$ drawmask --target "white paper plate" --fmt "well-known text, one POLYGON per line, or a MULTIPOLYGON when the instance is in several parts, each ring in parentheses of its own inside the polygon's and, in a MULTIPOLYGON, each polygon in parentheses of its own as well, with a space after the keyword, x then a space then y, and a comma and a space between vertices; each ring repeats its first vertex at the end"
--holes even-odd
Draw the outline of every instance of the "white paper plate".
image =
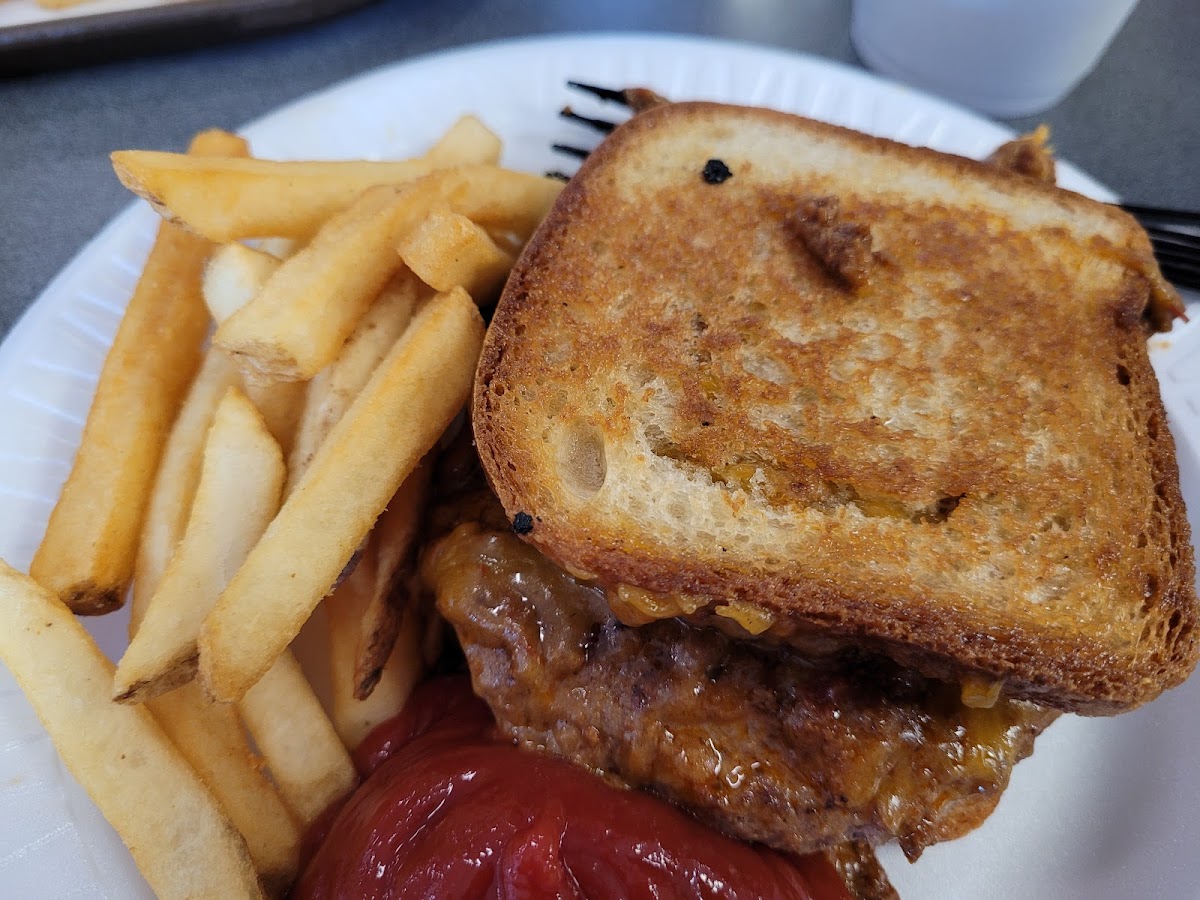
MULTIPOLYGON (((469 48, 386 68, 294 103, 244 129, 258 156, 283 158, 393 157, 418 153, 463 112, 476 112, 505 139, 505 164, 533 171, 564 167, 549 145, 593 140, 584 128, 555 118, 566 101, 585 112, 596 107, 563 88, 568 77, 610 85, 645 84, 675 98, 706 98, 778 107, 912 143, 973 156, 984 155, 1011 133, 960 109, 861 72, 816 59, 744 45, 685 38, 614 35, 539 39, 469 48)), ((933 848, 913 867, 890 847, 881 854, 903 898, 1194 898, 1200 895, 1200 775, 1192 761, 1200 740, 1200 681, 1194 681, 1147 708, 1112 720, 1065 719, 1048 730, 1032 759, 1020 766, 994 817, 968 838, 933 848)), ((156 216, 140 203, 119 216, 55 279, 0 347, 0 555, 19 568, 27 568, 73 454, 103 358, 153 235, 156 216)), ((0 668, 0 896, 30 898, 150 896, 120 841, 67 773, 7 671, 0 668)), ((1200 363, 1196 326, 1178 326, 1169 337, 1153 339, 1155 362, 1180 446, 1185 495, 1200 511, 1200 468, 1191 447, 1200 446, 1200 363)), ((114 616, 87 622, 109 653, 124 645, 124 620, 114 616)), ((1065 164, 1059 180, 1067 187, 1107 200, 1108 190, 1065 164)))

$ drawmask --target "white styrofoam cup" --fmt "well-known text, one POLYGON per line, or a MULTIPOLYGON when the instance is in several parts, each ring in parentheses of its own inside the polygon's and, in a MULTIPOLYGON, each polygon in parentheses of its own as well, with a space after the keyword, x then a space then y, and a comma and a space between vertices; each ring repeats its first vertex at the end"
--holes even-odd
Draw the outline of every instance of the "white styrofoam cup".
POLYGON ((851 38, 864 63, 884 74, 996 116, 1013 117, 1038 113, 1063 99, 1094 67, 1135 6, 1138 0, 853 0, 851 38))

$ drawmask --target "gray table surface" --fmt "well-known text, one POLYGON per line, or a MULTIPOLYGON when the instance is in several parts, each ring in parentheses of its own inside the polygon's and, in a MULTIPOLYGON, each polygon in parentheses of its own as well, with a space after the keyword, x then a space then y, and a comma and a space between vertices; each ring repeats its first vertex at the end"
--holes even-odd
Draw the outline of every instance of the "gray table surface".
MULTIPOLYGON (((58 271, 105 222, 130 201, 108 168, 107 153, 116 148, 182 149, 192 132, 211 125, 235 127, 299 96, 372 68, 441 49, 501 38, 542 33, 626 30, 704 34, 775 45, 857 64, 848 36, 849 0, 612 0, 586 3, 566 0, 382 0, 347 15, 291 32, 188 52, 0 81, 0 335, 6 332, 58 271)), ((1195 0, 1143 0, 1096 70, 1064 101, 1041 116, 1011 123, 1022 129, 1042 120, 1050 123, 1059 152, 1128 199, 1200 210, 1200 3, 1195 0)))

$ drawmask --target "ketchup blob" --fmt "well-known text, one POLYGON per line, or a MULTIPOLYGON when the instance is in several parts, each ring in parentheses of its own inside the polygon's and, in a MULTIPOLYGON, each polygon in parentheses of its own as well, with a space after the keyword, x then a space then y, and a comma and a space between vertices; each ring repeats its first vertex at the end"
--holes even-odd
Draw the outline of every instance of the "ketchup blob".
POLYGON ((365 781, 343 805, 323 818, 313 839, 320 842, 293 893, 293 898, 379 898, 422 897, 515 900, 542 898, 656 898, 792 898, 796 900, 850 900, 833 866, 822 856, 794 857, 735 841, 707 828, 666 803, 639 792, 614 787, 582 768, 544 754, 522 750, 492 738, 494 722, 485 704, 474 696, 465 677, 431 681, 414 692, 402 714, 369 734, 354 756, 365 781))

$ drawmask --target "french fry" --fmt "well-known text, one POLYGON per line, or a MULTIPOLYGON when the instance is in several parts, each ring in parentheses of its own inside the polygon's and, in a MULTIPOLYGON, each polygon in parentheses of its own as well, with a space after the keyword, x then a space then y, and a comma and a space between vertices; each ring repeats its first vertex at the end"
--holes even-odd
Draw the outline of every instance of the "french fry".
POLYGON ((399 259, 388 260, 386 248, 392 248, 435 207, 444 203, 480 224, 528 233, 542 218, 562 186, 552 180, 485 166, 475 166, 438 171, 403 188, 381 187, 368 190, 355 204, 329 221, 306 248, 283 264, 255 299, 219 327, 214 339, 216 344, 239 357, 243 366, 278 379, 306 380, 331 363, 356 324, 392 273, 399 268, 399 259))
POLYGON ((255 408, 237 388, 230 388, 218 407, 206 442, 201 474, 185 533, 137 630, 119 663, 113 685, 113 699, 124 702, 140 702, 191 681, 196 672, 197 640, 202 622, 235 571, 240 566, 277 511, 285 472, 282 455, 255 408))
POLYGON ((275 237, 258 240, 257 249, 262 252, 267 253, 282 261, 288 258, 300 249, 301 243, 294 239, 275 237))
POLYGON ((112 666, 73 614, 53 594, 0 561, 0 658, 18 681, 66 765, 120 835, 148 883, 160 898, 256 898, 262 896, 253 862, 241 836, 222 811, 216 799, 145 708, 111 703, 112 666))
POLYGON ((463 115, 452 125, 425 155, 424 159, 439 167, 447 167, 469 163, 498 164, 502 149, 501 139, 473 115, 463 115))
POLYGON ((183 537, 200 473, 204 445, 216 408, 228 389, 239 382, 239 372, 227 355, 210 348, 177 416, 164 450, 144 519, 138 549, 130 612, 130 633, 136 632, 151 597, 157 589, 177 544, 183 537))
MULTIPOLYGON (((102 614, 120 607, 133 572, 142 520, 162 451, 177 409, 199 365, 209 319, 200 296, 201 269, 211 248, 208 242, 163 223, 104 364, 74 463, 30 568, 31 576, 55 592, 77 614, 102 614)), ((245 152, 245 143, 225 132, 204 132, 194 140, 191 153, 226 153, 236 146, 245 152)))
POLYGON ((357 781, 357 774, 345 747, 291 652, 286 649, 261 679, 248 690, 238 706, 247 727, 265 758, 280 792, 305 828, 333 802, 351 790, 357 781))
POLYGON ((460 285, 480 304, 493 300, 514 262, 513 255, 500 248, 484 229, 466 217, 445 207, 432 210, 426 218, 400 238, 397 249, 406 266, 426 284, 438 291, 446 291, 460 285))
MULTIPOLYGON (((212 255, 205 269, 203 284, 204 300, 218 327, 258 294, 269 278, 279 268, 280 260, 274 256, 238 243, 220 246, 212 255)), ((303 407, 305 389, 303 384, 276 380, 248 372, 242 381, 243 389, 263 417, 272 435, 286 452, 290 449, 303 407)))
POLYGON ((207 617, 200 634, 201 673, 210 695, 225 701, 239 700, 283 652, 362 542, 396 490, 427 453, 467 399, 485 328, 476 306, 463 290, 439 295, 423 307, 321 447, 302 478, 207 617))
POLYGON ((187 155, 195 157, 228 158, 243 158, 249 156, 249 145, 245 139, 233 133, 217 128, 213 128, 198 132, 190 143, 187 155))
POLYGON ((264 377, 306 381, 332 362, 360 319, 402 263, 394 251, 394 243, 410 222, 434 201, 434 193, 423 180, 404 190, 382 187, 367 190, 351 207, 333 217, 304 249, 281 265, 255 298, 218 327, 213 343, 235 356, 243 367, 264 377))
POLYGON ((243 382, 239 371, 226 354, 216 348, 210 348, 175 422, 165 448, 145 516, 138 550, 130 612, 130 630, 135 631, 177 545, 183 536, 200 472, 204 444, 215 409, 229 387, 241 385, 266 422, 268 429, 282 446, 289 446, 302 407, 304 385, 292 383, 263 383, 243 382))
POLYGON ((294 879, 298 869, 301 831, 275 787, 262 771, 261 762, 250 750, 241 719, 234 707, 209 701, 199 683, 193 682, 147 702, 147 706, 165 733, 216 797, 229 820, 242 835, 268 896, 278 896, 284 893, 294 879))
POLYGON ((302 382, 276 381, 268 379, 260 379, 243 373, 242 386, 247 396, 263 417, 269 431, 285 454, 290 452, 300 417, 303 411, 306 385, 302 382))
POLYGON ((448 190, 444 195, 452 209, 491 231, 512 232, 524 243, 543 219, 561 191, 563 184, 554 179, 487 166, 465 166, 439 175, 448 179, 451 171, 466 183, 457 197, 448 190))
MULTIPOLYGON (((131 636, 136 631, 150 597, 155 591, 177 543, 182 537, 199 477, 204 441, 217 405, 227 389, 237 382, 238 372, 225 355, 209 349, 176 416, 164 446, 144 515, 136 555, 129 627, 131 636)), ((244 157, 249 152, 245 139, 214 128, 199 134, 193 142, 193 151, 244 157)))
POLYGON ((371 730, 399 713, 423 671, 421 647, 421 618, 411 603, 403 612, 399 632, 373 691, 362 701, 354 696, 355 677, 362 618, 370 591, 370 578, 357 579, 352 573, 324 604, 327 617, 331 684, 331 718, 344 744, 352 751, 371 730))
POLYGON ((459 159, 441 151, 436 162, 421 158, 398 161, 356 161, 284 162, 252 159, 204 160, 180 154, 146 151, 116 151, 110 156, 115 172, 123 185, 152 204, 164 218, 220 244, 251 238, 281 237, 307 241, 325 221, 351 204, 365 189, 380 185, 403 185, 445 166, 487 163, 492 150, 485 143, 463 144, 459 159))
POLYGON ((202 291, 205 303, 214 321, 219 325, 253 298, 280 265, 280 260, 271 254, 251 248, 241 243, 232 243, 220 246, 212 253, 204 270, 202 291))
MULTIPOLYGON (((420 282, 408 271, 395 276, 359 324, 334 363, 309 383, 304 412, 289 462, 285 498, 307 468, 323 440, 344 413, 407 326, 422 290, 420 282)), ((339 734, 352 748, 365 722, 368 728, 398 712, 420 668, 400 659, 393 660, 383 677, 382 695, 372 704, 355 701, 354 671, 369 598, 391 590, 397 569, 406 561, 402 553, 386 552, 380 560, 380 539, 391 532, 385 522, 399 517, 395 497, 368 537, 360 561, 347 567, 359 573, 352 586, 339 585, 325 603, 341 603, 341 610, 354 606, 353 621, 330 610, 331 641, 344 648, 344 670, 334 688, 331 710, 339 734), (357 735, 353 744, 347 737, 357 735)), ((385 640, 389 647, 395 643, 395 625, 388 619, 398 612, 385 602, 382 614, 377 609, 371 619, 377 639, 371 645, 378 653, 385 640)), ((403 485, 398 496, 406 493, 403 485)))
MULTIPOLYGON (((240 718, 231 706, 211 703, 197 684, 187 684, 167 695, 149 700, 148 707, 161 727, 217 798, 230 820, 242 835, 269 895, 281 894, 297 872, 300 831, 247 744, 240 718)), ((131 604, 130 632, 132 637, 185 529, 200 473, 205 438, 221 396, 239 380, 235 366, 219 351, 210 351, 189 393, 167 443, 142 532, 131 604)))
POLYGON ((423 463, 406 479, 376 523, 368 540, 367 548, 350 577, 361 575, 360 582, 369 585, 361 619, 353 680, 353 696, 360 701, 366 699, 374 690, 394 646, 407 603, 408 586, 403 582, 410 573, 414 546, 420 530, 429 489, 431 466, 423 463))
POLYGON ((368 310, 342 348, 336 360, 308 383, 303 407, 289 459, 285 497, 289 495, 331 429, 337 423, 408 325, 419 300, 424 292, 419 281, 410 272, 402 271, 396 274, 368 310))

